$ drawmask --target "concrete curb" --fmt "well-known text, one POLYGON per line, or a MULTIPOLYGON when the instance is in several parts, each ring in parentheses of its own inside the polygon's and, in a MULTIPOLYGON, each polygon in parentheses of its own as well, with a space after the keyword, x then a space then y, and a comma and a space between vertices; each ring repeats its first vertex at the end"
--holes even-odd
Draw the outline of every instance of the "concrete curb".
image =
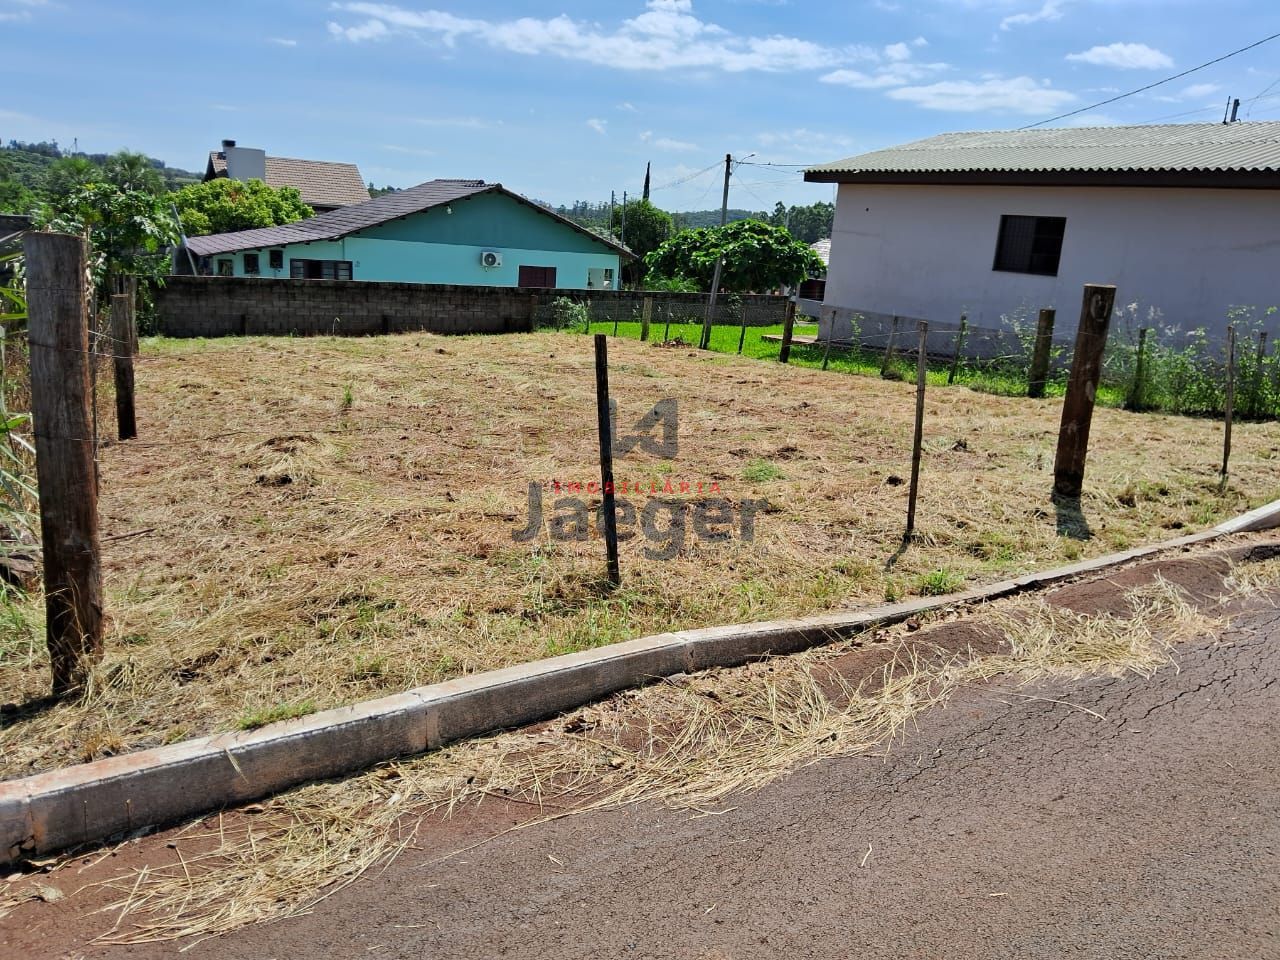
POLYGON ((986 601, 1044 587, 1171 550, 1193 546, 1228 534, 1280 526, 1279 501, 1208 531, 950 595, 792 620, 705 628, 653 636, 458 679, 243 732, 214 735, 0 783, 0 863, 17 861, 136 832, 275 793, 305 782, 344 775, 398 757, 414 755, 462 739, 538 721, 652 680, 678 673, 740 665, 763 656, 793 653, 940 608, 986 601))

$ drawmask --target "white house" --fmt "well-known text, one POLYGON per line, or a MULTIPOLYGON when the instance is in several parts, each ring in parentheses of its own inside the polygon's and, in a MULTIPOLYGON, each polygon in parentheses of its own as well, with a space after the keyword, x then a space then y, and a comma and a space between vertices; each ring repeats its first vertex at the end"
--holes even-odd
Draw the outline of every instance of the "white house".
POLYGON ((1051 306, 1058 310, 1057 334, 1074 332, 1085 282, 1117 285, 1117 305, 1137 304, 1141 321, 1158 314, 1158 325, 1223 333, 1232 307, 1267 308, 1280 305, 1280 121, 952 133, 811 168, 806 181, 839 184, 820 335, 848 338, 856 317, 862 337, 881 333, 895 316, 953 327, 964 313, 973 327, 1001 328, 1004 318, 1051 306))

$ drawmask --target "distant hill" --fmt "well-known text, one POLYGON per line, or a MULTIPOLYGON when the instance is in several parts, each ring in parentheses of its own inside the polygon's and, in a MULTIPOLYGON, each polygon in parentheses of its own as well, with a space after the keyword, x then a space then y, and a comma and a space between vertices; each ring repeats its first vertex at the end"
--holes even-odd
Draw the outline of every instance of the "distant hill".
MULTIPOLYGON (((720 209, 710 210, 671 212, 677 229, 691 229, 720 226, 720 209)), ((727 222, 734 222, 749 219, 769 220, 769 214, 765 212, 730 208, 727 212, 727 222)))
MULTIPOLYGON (((55 161, 67 156, 81 157, 100 166, 107 160, 108 154, 63 151, 55 141, 32 143, 10 140, 7 145, 0 146, 0 168, 8 168, 11 178, 30 190, 37 191, 42 186, 45 170, 55 161)), ((162 160, 149 157, 150 162, 160 173, 169 189, 175 190, 191 183, 203 181, 204 171, 196 172, 169 166, 162 160)))

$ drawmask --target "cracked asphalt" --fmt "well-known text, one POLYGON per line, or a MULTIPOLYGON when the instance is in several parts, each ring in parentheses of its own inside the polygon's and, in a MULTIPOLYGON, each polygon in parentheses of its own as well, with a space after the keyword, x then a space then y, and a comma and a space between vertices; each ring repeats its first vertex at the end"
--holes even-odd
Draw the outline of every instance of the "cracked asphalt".
MULTIPOLYGON (((1177 647, 1177 664, 1152 676, 976 687, 934 712, 884 758, 842 758, 803 768, 762 791, 731 800, 726 810, 700 815, 649 807, 579 816, 515 832, 441 861, 430 833, 391 866, 323 901, 310 916, 247 929, 199 945, 187 956, 255 960, 329 957, 714 958, 1175 958, 1280 958, 1280 610, 1244 614, 1222 637, 1177 647)), ((110 957, 177 957, 178 944, 112 948, 110 957)), ((457 834, 438 838, 440 854, 456 847, 457 834)))

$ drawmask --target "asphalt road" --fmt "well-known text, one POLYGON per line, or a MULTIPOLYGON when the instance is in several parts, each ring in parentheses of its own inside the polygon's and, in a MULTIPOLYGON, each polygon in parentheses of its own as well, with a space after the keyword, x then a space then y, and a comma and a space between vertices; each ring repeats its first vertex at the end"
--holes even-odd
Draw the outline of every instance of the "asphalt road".
MULTIPOLYGON (((931 715, 885 759, 849 758, 810 766, 710 817, 652 808, 586 815, 516 832, 443 862, 420 850, 321 903, 311 916, 243 930, 197 946, 186 957, 245 960, 376 957, 419 958, 841 958, 1280 958, 1280 610, 1250 615, 1219 640, 1178 647, 1179 669, 1163 669, 1154 678, 1096 679, 1037 686, 977 688, 931 715)), ((178 957, 176 944, 110 949, 109 957, 178 957)))

